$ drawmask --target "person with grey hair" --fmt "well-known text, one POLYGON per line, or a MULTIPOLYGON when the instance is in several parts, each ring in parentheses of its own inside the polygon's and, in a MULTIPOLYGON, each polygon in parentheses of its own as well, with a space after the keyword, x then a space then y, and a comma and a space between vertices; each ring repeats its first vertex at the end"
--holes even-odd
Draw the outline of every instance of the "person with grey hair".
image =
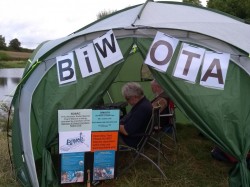
MULTIPOLYGON (((167 94, 164 91, 159 83, 158 83, 155 79, 151 81, 151 87, 153 94, 154 92, 155 97, 151 102, 153 107, 160 107, 160 115, 169 114, 170 112, 169 107, 175 104, 171 101, 167 94)), ((160 124, 161 128, 168 129, 169 129, 170 119, 169 117, 161 117, 160 120, 160 124)))
POLYGON ((151 117, 152 111, 152 107, 151 103, 145 96, 143 90, 140 85, 140 84, 134 82, 130 82, 125 84, 122 88, 122 94, 123 96, 126 100, 132 107, 129 113, 120 120, 120 137, 124 143, 128 145, 129 146, 136 147, 139 142, 141 138, 142 137, 136 137, 135 135, 140 133, 144 133, 149 122, 151 117))
POLYGON ((169 113, 168 109, 167 109, 168 105, 168 97, 158 82, 155 79, 151 81, 151 87, 153 94, 154 92, 155 97, 151 102, 153 107, 160 107, 160 113, 169 113), (165 111, 166 109, 168 110, 166 111, 165 111))

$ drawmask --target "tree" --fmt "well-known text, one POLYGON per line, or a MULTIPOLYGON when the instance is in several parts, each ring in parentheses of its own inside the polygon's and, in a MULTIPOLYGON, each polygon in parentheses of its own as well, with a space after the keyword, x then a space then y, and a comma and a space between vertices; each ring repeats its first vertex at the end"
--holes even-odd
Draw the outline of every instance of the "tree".
POLYGON ((195 5, 202 6, 201 1, 199 0, 183 0, 184 3, 190 3, 195 5))
POLYGON ((17 38, 14 39, 12 39, 9 44, 9 48, 10 48, 16 51, 20 51, 21 50, 21 46, 20 48, 21 44, 17 38))
POLYGON ((207 3, 207 7, 210 8, 222 11, 223 12, 227 13, 234 16, 238 17, 247 21, 250 21, 250 0, 209 0, 207 3))
POLYGON ((116 10, 112 10, 106 11, 108 10, 104 10, 100 12, 97 14, 97 19, 100 19, 106 17, 106 16, 115 12, 116 12, 116 10))
POLYGON ((7 48, 5 40, 5 36, 4 38, 1 34, 0 36, 0 49, 5 50, 7 48))

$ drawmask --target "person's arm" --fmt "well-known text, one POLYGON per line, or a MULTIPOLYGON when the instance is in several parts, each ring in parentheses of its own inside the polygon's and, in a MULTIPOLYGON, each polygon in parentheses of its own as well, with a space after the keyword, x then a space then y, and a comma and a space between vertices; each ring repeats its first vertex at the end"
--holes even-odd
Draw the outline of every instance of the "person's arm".
POLYGON ((168 102, 165 98, 161 97, 162 98, 159 98, 152 103, 152 106, 155 107, 160 107, 160 113, 168 106, 168 102))
POLYGON ((127 136, 128 134, 125 129, 124 126, 125 125, 120 125, 120 130, 119 128, 120 132, 121 133, 127 136))

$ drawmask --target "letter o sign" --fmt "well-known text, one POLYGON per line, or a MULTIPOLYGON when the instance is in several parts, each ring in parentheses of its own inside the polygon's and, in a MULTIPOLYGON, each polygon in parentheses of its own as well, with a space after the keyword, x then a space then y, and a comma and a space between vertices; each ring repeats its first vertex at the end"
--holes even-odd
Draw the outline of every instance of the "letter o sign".
POLYGON ((171 58, 173 53, 173 49, 172 45, 168 42, 163 40, 158 40, 160 41, 155 42, 152 47, 150 53, 150 57, 153 63, 154 63, 158 65, 165 65, 169 62, 171 58), (156 51, 159 46, 160 46, 162 45, 168 48, 168 52, 165 55, 167 56, 162 60, 157 60, 155 56, 156 55, 156 51))

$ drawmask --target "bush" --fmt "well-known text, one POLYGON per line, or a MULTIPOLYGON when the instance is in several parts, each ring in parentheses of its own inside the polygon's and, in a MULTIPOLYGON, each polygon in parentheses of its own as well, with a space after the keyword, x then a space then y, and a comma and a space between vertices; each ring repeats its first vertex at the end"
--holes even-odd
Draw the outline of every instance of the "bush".
POLYGON ((6 53, 0 52, 0 61, 7 61, 11 59, 6 53))

